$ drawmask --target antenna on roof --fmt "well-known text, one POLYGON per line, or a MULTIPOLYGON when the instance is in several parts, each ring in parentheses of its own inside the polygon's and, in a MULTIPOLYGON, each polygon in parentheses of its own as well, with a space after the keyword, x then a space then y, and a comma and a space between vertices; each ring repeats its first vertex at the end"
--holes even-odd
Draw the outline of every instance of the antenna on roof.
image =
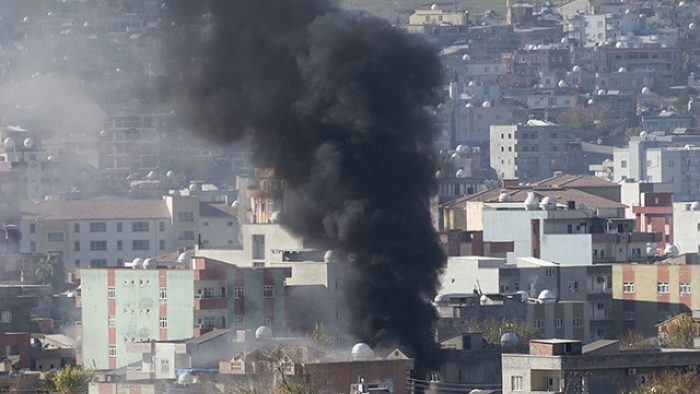
POLYGON ((479 280, 477 278, 476 282, 477 284, 478 294, 481 295, 483 294, 480 286, 479 280))

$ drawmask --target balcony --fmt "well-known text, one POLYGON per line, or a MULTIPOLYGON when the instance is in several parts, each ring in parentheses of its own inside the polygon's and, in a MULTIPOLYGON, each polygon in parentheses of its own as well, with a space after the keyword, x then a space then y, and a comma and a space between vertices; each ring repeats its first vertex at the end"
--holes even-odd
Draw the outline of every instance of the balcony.
POLYGON ((206 298, 195 296, 194 309, 197 310, 204 310, 223 309, 227 309, 227 299, 222 297, 210 298, 206 298))

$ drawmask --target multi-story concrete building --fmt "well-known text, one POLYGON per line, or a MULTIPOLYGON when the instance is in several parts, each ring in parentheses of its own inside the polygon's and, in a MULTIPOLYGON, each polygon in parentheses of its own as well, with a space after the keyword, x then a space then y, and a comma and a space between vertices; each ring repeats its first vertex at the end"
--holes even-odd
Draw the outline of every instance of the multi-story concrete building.
POLYGON ((640 18, 639 14, 623 13, 618 14, 575 14, 566 16, 564 26, 564 31, 567 36, 574 38, 581 43, 591 43, 609 41, 616 41, 621 37, 634 34, 644 25, 644 18, 640 18))
POLYGON ((674 236, 672 241, 680 253, 700 253, 700 203, 696 202, 684 202, 680 203, 673 203, 672 211, 672 232, 674 236))
POLYGON ((640 351, 620 351, 618 341, 601 341, 582 346, 581 342, 560 339, 550 340, 531 340, 529 354, 503 354, 502 359, 503 372, 502 376, 503 394, 558 392, 613 394, 638 388, 639 384, 650 381, 653 376, 659 376, 670 370, 686 372, 695 370, 700 351, 696 350, 667 349, 652 349, 640 351))
POLYGON ((700 199, 700 173, 696 168, 700 163, 700 150, 694 146, 700 144, 700 136, 689 134, 682 134, 678 135, 661 133, 649 133, 643 132, 640 136, 631 137, 627 147, 614 149, 614 168, 613 175, 614 181, 630 179, 653 182, 664 182, 673 183, 674 201, 692 201, 700 199))
POLYGON ((616 322, 618 332, 625 332, 631 330, 637 330, 653 336, 656 332, 655 325, 679 313, 697 309, 696 305, 700 302, 700 296, 693 288, 699 288, 700 268, 697 258, 697 254, 691 253, 668 259, 664 263, 655 265, 637 264, 629 264, 613 265, 613 286, 614 312, 616 316, 622 316, 621 320, 616 322))
POLYGON ((648 260, 647 249, 648 243, 656 242, 660 235, 634 232, 634 220, 624 218, 625 205, 589 194, 571 189, 549 188, 523 189, 515 191, 493 189, 464 198, 464 205, 458 215, 464 214, 467 231, 483 231, 483 242, 513 242, 513 251, 507 253, 508 262, 513 262, 516 257, 535 257, 565 265, 620 262, 648 260))
POLYGON ((569 70, 570 66, 570 52, 568 48, 563 46, 553 45, 548 46, 543 45, 541 46, 530 46, 526 48, 518 49, 513 52, 510 60, 507 64, 509 70, 517 80, 526 81, 530 79, 536 79, 539 73, 563 73, 569 70))
POLYGON ((72 273, 75 268, 121 266, 135 258, 147 258, 193 247, 197 244, 230 248, 238 246, 239 239, 236 208, 220 202, 200 202, 198 196, 173 194, 153 199, 134 199, 114 197, 103 197, 81 200, 44 201, 37 204, 26 206, 21 227, 21 251, 25 253, 52 253, 60 255, 65 263, 68 272, 72 273))
POLYGON ((215 328, 254 328, 265 325, 283 333, 287 324, 286 308, 285 279, 292 274, 289 268, 243 268, 206 258, 186 256, 178 261, 160 265, 153 270, 149 265, 157 263, 148 260, 146 268, 104 268, 82 269, 81 274, 81 292, 76 301, 82 310, 81 332, 83 343, 79 362, 96 369, 115 369, 141 359, 141 355, 126 351, 127 344, 160 340, 186 339, 199 336, 215 328))
MULTIPOLYGON (((449 258, 446 270, 441 279, 442 289, 438 297, 442 300, 481 292, 517 296, 518 300, 522 297, 535 301, 545 290, 557 300, 564 302, 582 302, 581 314, 585 314, 586 336, 575 337, 586 342, 606 338, 612 338, 619 334, 613 330, 612 300, 612 269, 610 265, 562 266, 535 258, 517 258, 515 264, 506 264, 504 259, 471 256, 465 257, 449 258)), ((541 327, 531 321, 533 329, 538 327, 552 337, 558 334, 545 330, 548 325, 541 327)), ((502 317, 508 317, 513 311, 505 311, 502 317)), ((556 326, 552 320, 552 329, 556 326)), ((472 316, 481 318, 489 316, 472 316)))
POLYGON ((571 142, 570 129, 565 126, 537 120, 531 120, 526 123, 507 126, 490 126, 490 155, 491 167, 495 169, 500 179, 512 179, 529 180, 540 179, 551 176, 556 171, 570 172, 569 168, 576 165, 577 158, 581 157, 579 144, 577 150, 575 143, 571 142))
POLYGON ((673 244, 674 240, 673 209, 673 183, 640 182, 628 179, 620 182, 622 195, 621 202, 627 206, 626 217, 636 219, 635 231, 641 232, 658 233, 662 234, 661 238, 653 247, 662 252, 667 244, 673 244))
POLYGON ((695 119, 692 115, 682 115, 676 112, 663 110, 656 115, 643 115, 641 125, 643 130, 648 133, 655 132, 673 133, 676 129, 681 129, 685 131, 694 127, 695 119))

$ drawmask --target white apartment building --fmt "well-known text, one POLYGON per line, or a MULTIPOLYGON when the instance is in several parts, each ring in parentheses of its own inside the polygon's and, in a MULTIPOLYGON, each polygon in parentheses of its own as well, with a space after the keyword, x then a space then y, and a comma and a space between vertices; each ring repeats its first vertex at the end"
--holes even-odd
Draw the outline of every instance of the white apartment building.
POLYGON ((619 14, 577 14, 565 16, 564 31, 567 36, 574 38, 583 43, 601 42, 610 40, 616 41, 625 36, 632 35, 639 31, 640 27, 644 26, 644 18, 640 18, 638 13, 623 13, 619 14))
POLYGON ((491 167, 495 169, 500 179, 540 179, 550 176, 556 171, 567 171, 569 164, 568 134, 569 130, 567 127, 540 120, 530 120, 526 123, 514 125, 490 127, 490 159, 491 167))
POLYGON ((165 196, 161 199, 130 199, 109 196, 83 200, 46 201, 24 207, 21 228, 21 253, 54 253, 62 256, 69 274, 77 268, 120 266, 137 258, 155 257, 181 249, 192 248, 199 243, 205 246, 234 247, 238 245, 238 228, 233 208, 221 203, 200 202, 196 196, 165 196))
POLYGON ((700 202, 682 202, 673 204, 673 222, 674 242, 680 253, 700 253, 700 202))

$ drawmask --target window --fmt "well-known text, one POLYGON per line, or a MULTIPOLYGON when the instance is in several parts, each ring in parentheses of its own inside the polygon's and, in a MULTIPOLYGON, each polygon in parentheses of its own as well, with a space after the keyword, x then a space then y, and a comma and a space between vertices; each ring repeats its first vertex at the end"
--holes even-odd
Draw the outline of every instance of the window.
POLYGON ((111 299, 115 299, 116 295, 116 292, 115 287, 108 287, 107 291, 108 293, 108 298, 111 299))
POLYGON ((194 212, 178 212, 178 221, 183 222, 193 222, 194 220, 194 212))
POLYGON ((263 286, 263 298, 273 298, 274 296, 274 286, 272 285, 265 285, 267 286, 263 286))
POLYGON ((75 241, 74 244, 74 251, 80 251, 80 243, 79 241, 75 241))
POLYGON ((572 281, 574 282, 569 282, 569 292, 573 293, 578 292, 578 282, 576 281, 572 281))
POLYGON ((178 232, 178 240, 194 240, 195 238, 195 234, 194 230, 183 230, 178 232))
POLYGON ((122 251, 123 249, 123 241, 119 240, 118 239, 116 246, 116 250, 118 251, 122 251))
POLYGON ((117 356, 117 352, 116 347, 115 345, 110 345, 108 351, 109 357, 115 357, 117 356))
POLYGON ((165 249, 165 240, 159 240, 159 249, 160 251, 164 251, 165 249))
POLYGON ((149 250, 150 248, 150 244, 149 240, 135 240, 133 241, 132 242, 132 250, 136 251, 140 251, 149 250))
POLYGON ((161 373, 169 373, 170 371, 170 360, 168 359, 161 359, 160 365, 160 369, 161 373))
POLYGON ((74 223, 74 233, 79 233, 80 231, 80 223, 74 223))
POLYGON ((635 293, 635 286, 634 282, 624 282, 623 285, 623 293, 632 294, 630 293, 635 293))
POLYGON ((202 223, 203 227, 209 227, 209 222, 206 221, 202 223))
POLYGON ((91 233, 100 232, 106 232, 106 222, 91 222, 89 228, 90 226, 90 231, 91 233))
POLYGON ((159 222, 159 230, 160 232, 164 232, 165 230, 165 222, 161 222, 163 221, 159 222))
POLYGON ((106 267, 107 265, 107 259, 91 259, 90 262, 90 267, 94 268, 95 267, 106 267))
POLYGON ((511 379, 511 391, 523 391, 523 377, 521 376, 512 376, 511 379))
POLYGON ((562 329, 563 327, 563 319, 559 318, 555 320, 555 328, 558 329, 562 329))
POLYGON ((47 233, 47 241, 50 242, 63 242, 64 240, 64 234, 61 232, 51 232, 47 233))
POLYGON ((32 234, 36 233, 36 224, 33 223, 29 225, 29 232, 32 234))
POLYGON ((159 290, 159 299, 163 300, 167 299, 167 288, 163 287, 160 287, 159 290))
POLYGON ((35 241, 31 241, 30 244, 30 252, 36 252, 36 243, 35 241))
POLYGON ((107 249, 107 241, 90 241, 90 251, 106 251, 107 249))
POLYGON ((12 312, 10 311, 2 311, 0 314, 0 321, 5 324, 7 323, 11 323, 12 321, 12 312))
POLYGON ((116 327, 116 317, 114 316, 109 316, 108 319, 108 326, 109 328, 113 328, 116 327))
POLYGON ((622 160, 620 164, 621 166, 621 168, 627 168, 627 162, 626 160, 622 160))
POLYGON ((668 294, 669 292, 669 286, 668 282, 657 282, 657 293, 660 294, 668 294))
POLYGON ((681 295, 687 295, 691 294, 691 284, 689 283, 680 283, 680 287, 679 292, 681 295))
POLYGON ((245 287, 243 286, 234 286, 233 291, 233 298, 236 299, 241 299, 245 298, 245 287))
POLYGON ((573 327, 574 329, 578 329, 583 328, 583 318, 579 317, 573 319, 573 327))
POLYGON ((228 223, 227 221, 227 226, 229 227, 233 227, 233 223, 234 222, 230 221, 228 223))
POLYGON ((243 315, 235 315, 234 318, 234 327, 237 328, 244 328, 245 326, 245 316, 243 315))
POLYGON ((252 235, 252 246, 253 244, 252 257, 254 259, 265 259, 265 235, 252 235))
POLYGON ((214 298, 215 296, 215 294, 214 287, 205 287, 203 290, 203 298, 214 298))
POLYGON ((623 320, 626 321, 634 321, 635 319, 635 311, 633 310, 623 310, 623 320))
POLYGON ((123 223, 121 222, 117 222, 117 232, 122 232, 123 230, 123 223))
POLYGON ((167 317, 160 317, 159 320, 159 325, 161 329, 163 329, 167 328, 167 317))
POLYGON ((272 326, 273 322, 273 317, 270 315, 264 315, 263 318, 263 325, 266 326, 272 326))
POLYGON ((137 221, 132 223, 132 232, 148 232, 149 230, 149 222, 145 221, 137 221))

